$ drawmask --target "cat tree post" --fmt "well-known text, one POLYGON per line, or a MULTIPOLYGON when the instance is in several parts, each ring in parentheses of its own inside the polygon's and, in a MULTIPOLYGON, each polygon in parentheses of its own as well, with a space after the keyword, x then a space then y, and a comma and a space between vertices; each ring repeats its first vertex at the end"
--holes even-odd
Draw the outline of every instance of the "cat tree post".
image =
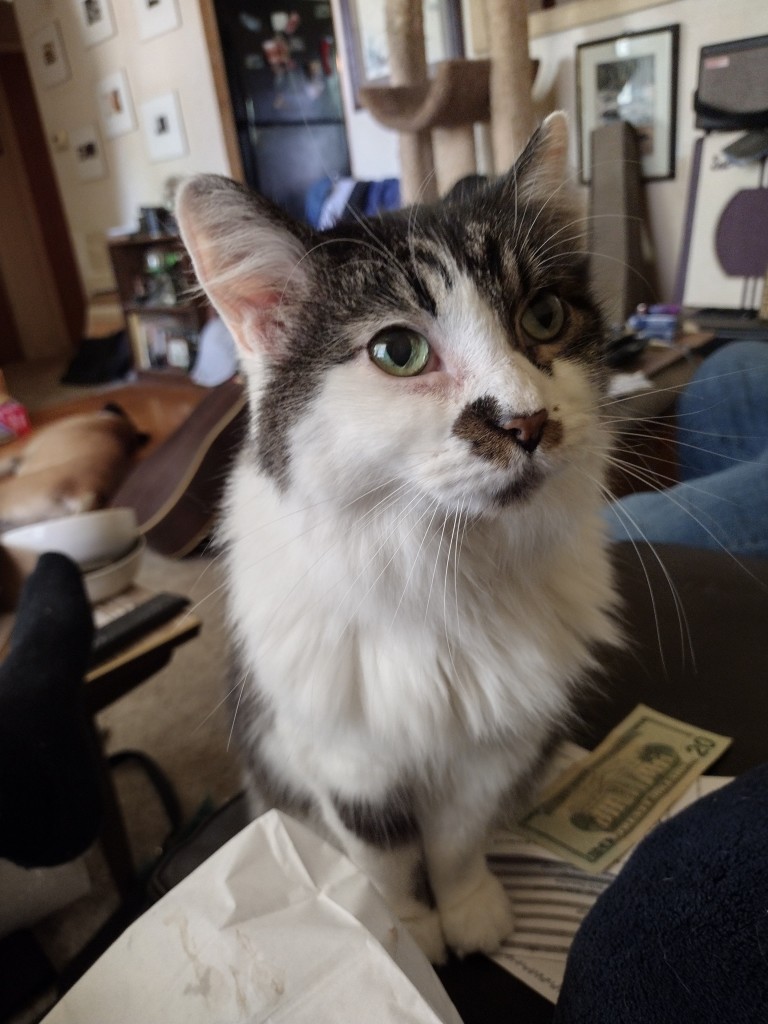
POLYGON ((501 173, 509 169, 535 127, 531 94, 531 86, 538 62, 532 62, 528 53, 527 0, 490 0, 495 20, 488 22, 492 37, 492 60, 451 59, 438 63, 433 80, 427 78, 421 0, 388 0, 387 9, 392 85, 362 87, 360 99, 379 123, 400 133, 401 169, 401 192, 405 203, 431 200, 446 192, 458 179, 477 171, 473 124, 491 121, 495 172, 501 173))
MULTIPOLYGON (((391 82, 393 86, 423 86, 427 81, 427 72, 422 7, 419 0, 386 0, 387 33, 390 57, 391 82)), ((424 128, 414 131, 401 131, 399 138, 401 173, 401 192, 404 203, 437 199, 431 136, 429 130, 424 128)))
POLYGON ((509 170, 536 126, 531 91, 531 62, 529 53, 528 14, 527 0, 487 0, 488 33, 490 42, 491 71, 490 77, 491 137, 495 173, 499 174, 509 170))
POLYGON ((456 59, 441 62, 437 67, 434 79, 417 86, 368 86, 361 89, 361 100, 380 124, 399 132, 431 132, 438 192, 442 195, 459 179, 476 171, 476 161, 473 124, 489 120, 489 61, 456 59))

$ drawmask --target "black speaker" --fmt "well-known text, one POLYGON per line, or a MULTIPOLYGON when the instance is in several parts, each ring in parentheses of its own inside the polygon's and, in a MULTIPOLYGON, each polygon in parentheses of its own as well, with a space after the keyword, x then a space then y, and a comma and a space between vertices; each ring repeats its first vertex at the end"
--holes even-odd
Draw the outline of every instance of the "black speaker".
POLYGON ((700 51, 698 85, 694 98, 695 126, 707 130, 750 130, 768 127, 768 35, 701 47, 700 51))

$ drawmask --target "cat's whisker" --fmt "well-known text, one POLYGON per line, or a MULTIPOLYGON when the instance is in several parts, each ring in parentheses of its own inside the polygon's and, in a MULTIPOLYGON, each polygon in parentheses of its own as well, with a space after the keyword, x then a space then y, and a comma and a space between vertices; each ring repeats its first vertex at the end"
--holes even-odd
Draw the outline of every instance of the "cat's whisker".
POLYGON ((392 617, 390 624, 390 629, 393 628, 395 622, 414 572, 420 555, 439 508, 439 502, 435 498, 427 510, 427 514, 432 509, 432 515, 427 525, 407 576, 399 599, 392 617))
POLYGON ((454 584, 454 601, 456 616, 456 626, 457 638, 459 646, 463 646, 462 633, 461 635, 462 618, 459 607, 458 586, 459 570, 461 563, 461 555, 467 530, 469 516, 468 499, 466 495, 462 497, 462 504, 459 515, 461 528, 457 538, 455 561, 454 584))
MULTIPOLYGON (((399 484, 356 521, 349 532, 337 536, 331 545, 324 550, 300 575, 295 584, 279 603, 274 605, 273 612, 264 632, 269 634, 269 628, 274 619, 308 576, 310 572, 342 544, 347 544, 358 535, 363 533, 376 517, 385 513, 394 506, 410 495, 416 494, 416 498, 411 500, 404 511, 408 510, 421 495, 417 486, 409 481, 399 484)), ((290 546, 318 525, 316 522, 311 528, 297 535, 279 548, 273 550, 263 557, 266 558, 278 551, 290 546)), ((368 491, 341 506, 345 510, 351 508, 355 503, 376 492, 380 487, 372 487, 368 491)), ((317 599, 317 604, 329 597, 332 587, 317 599)), ((336 515, 327 518, 324 522, 336 522, 336 515)), ((371 562, 375 559, 381 547, 372 555, 371 562)), ((391 530, 396 529, 402 511, 391 530)), ((360 575, 365 572, 367 566, 361 570, 360 575)))
MULTIPOLYGON (((461 507, 458 513, 454 513, 452 528, 445 560, 443 604, 443 611, 444 629, 447 649, 454 675, 458 676, 453 654, 453 647, 449 630, 448 613, 448 579, 454 542, 458 537, 459 520, 465 499, 462 499, 461 507)), ((454 585, 458 572, 458 565, 454 564, 454 585)), ((457 603, 457 623, 458 621, 458 601, 457 603)))
POLYGON ((197 724, 192 732, 193 735, 201 729, 209 720, 230 698, 237 690, 243 686, 246 680, 246 674, 244 674, 238 680, 197 724))
POLYGON ((232 716, 232 721, 226 744, 226 751, 229 752, 233 737, 237 717, 245 690, 248 679, 247 673, 244 673, 238 685, 235 689, 239 688, 239 692, 235 707, 232 716))
POLYGON ((351 214, 354 220, 366 233, 372 241, 376 251, 397 269, 405 273, 404 269, 400 264, 395 255, 389 250, 386 247, 374 231, 369 219, 363 217, 353 208, 348 206, 347 209, 351 214))
MULTIPOLYGON (((521 248, 526 249, 529 247, 531 237, 535 229, 539 219, 545 211, 548 206, 565 190, 570 189, 570 182, 565 178, 559 185, 550 191, 549 195, 539 204, 539 208, 530 223, 525 237, 521 243, 521 248)), ((539 250, 534 246, 534 253, 539 250)), ((530 203, 530 196, 527 201, 528 206, 530 203)))
MULTIPOLYGON (((342 598, 340 604, 341 606, 354 588, 356 583, 360 580, 390 539, 399 528, 402 521, 416 504, 426 496, 420 491, 398 514, 394 524, 381 543, 352 582, 342 598)), ((337 638, 337 644, 353 620, 362 603, 390 565, 402 547, 404 542, 410 535, 427 512, 424 512, 400 542, 379 573, 364 593, 355 609, 345 622, 337 638)))
MULTIPOLYGON (((767 589, 755 574, 750 571, 739 558, 716 534, 701 517, 704 513, 700 508, 697 515, 674 496, 669 487, 658 486, 655 482, 652 475, 645 473, 635 466, 625 465, 621 467, 626 472, 632 470, 635 478, 647 485, 647 489, 655 491, 691 518, 707 535, 717 548, 730 558, 740 569, 763 589, 767 589)), ((686 482, 686 486, 691 490, 712 497, 712 493, 698 487, 692 482, 686 482)), ((725 504, 732 504, 729 498, 724 495, 717 494, 717 498, 725 504)), ((613 504, 614 509, 621 507, 622 513, 627 511, 625 507, 613 504)), ((717 521, 710 515, 706 516, 715 526, 717 521)), ((612 502, 616 500, 611 496, 612 502)))
MULTIPOLYGON (((661 623, 656 597, 648 570, 638 545, 632 536, 627 531, 627 539, 634 549, 645 578, 651 603, 657 645, 663 673, 668 677, 668 670, 664 647, 661 623)), ((676 587, 655 548, 651 542, 646 539, 645 542, 658 563, 669 585, 675 607, 678 611, 678 620, 680 614, 676 587)), ((621 511, 625 520, 635 527, 639 533, 643 532, 634 519, 623 507, 621 511)), ((606 488, 601 488, 610 503, 611 497, 610 491, 606 488)), ((681 626, 681 644, 684 644, 683 634, 681 626)))
POLYGON ((428 621, 429 606, 430 604, 437 572, 439 565, 443 542, 450 513, 444 510, 442 527, 440 528, 437 547, 434 564, 431 575, 429 588, 424 610, 424 623, 428 621))
MULTIPOLYGON (((297 578, 294 584, 278 603, 274 604, 272 612, 263 629, 264 636, 269 636, 273 625, 282 610, 299 589, 313 570, 319 566, 340 544, 347 543, 357 535, 363 533, 368 524, 361 519, 348 534, 338 536, 297 578)), ((340 578, 318 597, 310 607, 314 609, 320 607, 328 598, 331 592, 341 580, 340 578)), ((388 496, 389 502, 385 509, 391 508, 395 504, 402 499, 394 492, 388 496)), ((417 488, 411 485, 406 493, 413 493, 417 488)), ((270 642, 266 641, 264 647, 265 651, 270 649, 270 642)), ((397 492, 402 489, 398 487, 397 492)))
MULTIPOLYGON (((751 458, 741 458, 716 449, 712 449, 676 438, 675 443, 677 447, 688 449, 710 455, 716 456, 726 462, 737 464, 753 464, 755 460, 751 458)), ((621 431, 622 436, 629 438, 638 438, 644 440, 648 440, 648 434, 641 431, 621 431)))
MULTIPOLYGON (((627 477, 636 480, 645 485, 645 490, 651 490, 668 497, 668 489, 679 483, 676 477, 660 476, 654 467, 642 467, 633 462, 621 458, 614 453, 606 456, 608 465, 615 467, 627 477)), ((698 486, 695 481, 687 481, 686 485, 692 492, 710 496, 710 492, 698 486)), ((736 504, 724 495, 718 495, 719 500, 726 504, 736 504)))
MULTIPOLYGON (((679 395, 682 389, 682 385, 676 384, 665 387, 653 386, 645 389, 640 393, 644 396, 673 395, 679 395)), ((624 403, 628 400, 626 395, 606 395, 600 402, 598 408, 602 410, 624 403)), ((744 370, 740 369, 715 375, 710 378, 711 382, 725 380, 735 376, 744 376, 744 370)), ((653 418, 664 419, 668 418, 674 420, 682 414, 674 412, 666 415, 662 415, 653 418)), ((628 419, 636 421, 636 416, 628 419)), ((688 415, 696 415, 695 412, 688 415)))
MULTIPOLYGON (((590 223, 602 220, 619 220, 623 222, 634 221, 638 223, 643 223, 642 217, 625 214, 604 213, 606 214, 586 214, 570 220, 551 232, 547 237, 543 239, 537 251, 537 258, 541 261, 554 246, 555 239, 560 247, 565 243, 574 242, 578 243, 581 249, 585 232, 590 223), (578 234, 573 235, 566 238, 560 237, 567 231, 574 227, 578 229, 578 234)), ((623 264, 629 268, 629 263, 623 264)))

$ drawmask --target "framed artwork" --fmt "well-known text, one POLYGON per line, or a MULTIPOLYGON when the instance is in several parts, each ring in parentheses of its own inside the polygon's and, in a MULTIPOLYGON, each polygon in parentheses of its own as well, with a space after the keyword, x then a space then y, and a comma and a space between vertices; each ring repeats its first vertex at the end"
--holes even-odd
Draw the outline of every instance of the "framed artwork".
MULTIPOLYGON (((341 0, 341 9, 346 45, 346 60, 356 108, 360 109, 359 92, 361 85, 386 83, 390 74, 385 5, 381 0, 341 0)), ((427 64, 431 66, 445 59, 464 56, 464 44, 461 14, 461 0, 423 0, 423 18, 427 64)))
POLYGON ((140 38, 146 40, 179 28, 181 21, 177 0, 134 0, 140 38))
POLYGON ((109 0, 72 0, 77 12, 84 44, 88 47, 101 43, 115 34, 116 28, 109 0))
POLYGON ((187 146, 180 104, 177 93, 173 91, 150 99, 141 105, 141 116, 147 149, 151 160, 157 162, 173 159, 183 156, 187 151, 187 146))
POLYGON ((29 56, 37 78, 44 87, 51 87, 69 80, 71 72, 58 23, 54 21, 43 27, 31 37, 29 56))
POLYGON ((70 132, 70 140, 75 160, 78 177, 83 181, 97 180, 106 177, 107 170, 103 152, 96 127, 89 124, 76 129, 70 132))
POLYGON ((660 28, 578 45, 576 62, 577 112, 581 181, 591 181, 591 131, 598 126, 617 119, 632 123, 639 135, 644 180, 666 179, 675 177, 677 85, 679 25, 660 28))
POLYGON ((107 138, 112 138, 128 133, 137 127, 136 118, 125 71, 121 69, 102 78, 98 84, 98 100, 105 132, 107 138))
POLYGON ((762 161, 736 162, 728 158, 727 149, 744 135, 744 131, 724 132, 714 131, 698 137, 694 147, 681 257, 674 302, 695 308, 758 310, 763 297, 768 253, 768 179, 762 161))

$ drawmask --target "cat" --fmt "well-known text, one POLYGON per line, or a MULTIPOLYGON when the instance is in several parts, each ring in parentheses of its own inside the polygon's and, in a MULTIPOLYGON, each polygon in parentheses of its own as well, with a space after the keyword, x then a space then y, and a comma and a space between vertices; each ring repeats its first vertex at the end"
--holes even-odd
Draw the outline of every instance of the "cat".
POLYGON ((605 380, 602 320, 590 298, 585 258, 577 244, 579 214, 566 185, 567 122, 555 113, 537 130, 511 172, 464 200, 417 207, 317 233, 227 179, 202 174, 183 183, 176 205, 179 225, 200 282, 237 341, 251 409, 250 430, 229 484, 221 523, 230 616, 240 671, 235 721, 253 787, 271 804, 303 817, 331 836, 372 879, 433 962, 441 962, 449 946, 460 955, 496 949, 514 927, 510 903, 482 853, 487 832, 501 805, 527 785, 549 740, 567 718, 571 695, 595 660, 595 645, 619 642, 614 589, 599 510, 610 437, 600 406, 605 380))
POLYGON ((136 450, 148 440, 148 435, 140 432, 122 408, 114 403, 109 403, 100 411, 67 416, 33 432, 18 453, 0 461, 0 530, 100 508, 107 503, 127 473, 136 450))

